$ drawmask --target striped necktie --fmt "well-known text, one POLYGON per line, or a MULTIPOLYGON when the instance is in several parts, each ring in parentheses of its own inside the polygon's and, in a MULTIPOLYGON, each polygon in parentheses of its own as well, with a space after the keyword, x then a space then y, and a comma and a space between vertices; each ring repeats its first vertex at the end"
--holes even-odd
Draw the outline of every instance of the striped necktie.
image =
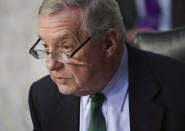
POLYGON ((88 131, 106 131, 106 128, 105 119, 103 115, 102 110, 101 111, 102 104, 106 98, 102 93, 97 93, 93 95, 91 95, 91 106, 90 119, 88 131))

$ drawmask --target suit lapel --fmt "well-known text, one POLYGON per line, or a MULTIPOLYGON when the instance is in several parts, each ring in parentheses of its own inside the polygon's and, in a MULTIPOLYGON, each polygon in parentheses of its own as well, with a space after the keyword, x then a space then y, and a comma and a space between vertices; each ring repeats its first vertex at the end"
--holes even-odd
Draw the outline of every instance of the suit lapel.
POLYGON ((161 127, 164 110, 164 109, 155 103, 155 99, 157 96, 160 90, 159 86, 156 82, 151 73, 150 69, 143 58, 139 56, 141 53, 139 55, 138 50, 135 54, 136 51, 130 47, 128 47, 129 73, 129 99, 130 117, 130 121, 131 131, 160 131, 161 127))

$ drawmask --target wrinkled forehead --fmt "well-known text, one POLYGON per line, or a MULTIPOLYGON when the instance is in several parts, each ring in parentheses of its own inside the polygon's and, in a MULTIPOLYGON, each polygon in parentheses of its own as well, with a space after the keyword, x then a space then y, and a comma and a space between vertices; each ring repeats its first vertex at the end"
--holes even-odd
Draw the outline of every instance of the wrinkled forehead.
POLYGON ((78 36, 78 34, 81 30, 82 21, 81 17, 82 18, 81 12, 83 11, 79 8, 63 8, 52 14, 46 15, 41 15, 39 16, 38 31, 39 36, 44 37, 50 37, 55 35, 56 34, 60 35, 63 31, 67 31, 72 33, 76 36, 78 36))
POLYGON ((65 8, 61 9, 54 13, 47 15, 40 15, 39 17, 38 30, 39 32, 43 30, 52 30, 53 28, 53 31, 58 30, 64 28, 73 28, 75 30, 79 30, 80 26, 81 28, 82 22, 82 9, 78 8, 65 8))
POLYGON ((69 7, 64 7, 66 8, 62 8, 55 12, 51 14, 45 15, 40 15, 39 19, 41 17, 47 17, 51 19, 51 18, 56 20, 57 18, 60 19, 66 19, 75 20, 75 21, 80 19, 81 18, 82 10, 81 8, 69 7))

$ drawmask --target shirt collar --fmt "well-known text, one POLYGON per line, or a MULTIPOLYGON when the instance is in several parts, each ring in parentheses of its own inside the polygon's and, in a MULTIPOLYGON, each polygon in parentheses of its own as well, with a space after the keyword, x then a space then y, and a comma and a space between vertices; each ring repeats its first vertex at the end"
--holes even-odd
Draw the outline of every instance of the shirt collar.
POLYGON ((126 45, 124 43, 124 49, 121 61, 119 66, 116 72, 111 80, 102 91, 102 93, 106 96, 108 104, 111 105, 112 105, 112 107, 120 110, 121 112, 124 101, 126 97, 128 86, 128 54, 126 45))
POLYGON ((81 98, 83 110, 85 110, 87 106, 87 104, 88 104, 90 99, 90 95, 86 95, 88 96, 82 96, 81 98))
MULTIPOLYGON (((120 110, 121 111, 123 103, 124 103, 125 97, 127 92, 128 84, 128 54, 126 45, 124 44, 123 52, 121 61, 119 66, 116 72, 113 77, 101 92, 106 96, 108 104, 110 105, 114 105, 115 108, 120 110)), ((85 96, 81 97, 83 108, 84 111, 86 107, 89 102, 90 98, 90 95, 85 96)))

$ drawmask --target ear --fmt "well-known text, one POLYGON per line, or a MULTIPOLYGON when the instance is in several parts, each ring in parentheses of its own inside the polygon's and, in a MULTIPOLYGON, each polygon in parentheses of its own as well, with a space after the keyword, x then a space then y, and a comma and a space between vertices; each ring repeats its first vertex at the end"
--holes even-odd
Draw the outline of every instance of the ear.
POLYGON ((113 55, 116 50, 118 46, 118 33, 116 29, 114 28, 110 28, 105 32, 104 38, 104 42, 103 46, 105 47, 103 47, 106 53, 106 56, 109 57, 113 55))

